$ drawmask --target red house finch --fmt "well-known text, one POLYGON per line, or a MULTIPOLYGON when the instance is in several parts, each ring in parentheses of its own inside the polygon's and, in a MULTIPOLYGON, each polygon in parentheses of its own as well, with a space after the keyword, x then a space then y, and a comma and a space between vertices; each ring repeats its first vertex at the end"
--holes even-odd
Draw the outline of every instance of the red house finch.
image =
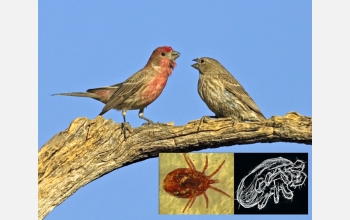
POLYGON ((192 67, 199 70, 198 93, 211 111, 214 112, 216 117, 229 117, 239 121, 260 121, 266 119, 256 104, 240 84, 216 59, 205 57, 192 60, 198 63, 192 64, 192 67))
POLYGON ((179 52, 175 51, 169 46, 157 47, 153 52, 144 68, 134 74, 122 83, 116 84, 111 86, 89 89, 85 92, 77 92, 53 94, 53 95, 89 97, 105 103, 104 107, 99 115, 102 115, 111 109, 122 110, 122 114, 124 119, 124 124, 126 121, 126 111, 139 109, 139 117, 145 120, 149 123, 154 123, 149 119, 145 118, 143 113, 145 108, 159 97, 165 86, 169 77, 176 65, 175 60, 180 56, 179 52))

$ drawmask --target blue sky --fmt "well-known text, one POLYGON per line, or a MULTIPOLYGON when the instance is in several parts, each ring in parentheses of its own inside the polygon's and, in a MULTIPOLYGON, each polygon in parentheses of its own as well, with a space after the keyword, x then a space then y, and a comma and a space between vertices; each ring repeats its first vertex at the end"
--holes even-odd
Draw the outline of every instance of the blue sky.
MULTIPOLYGON (((233 74, 251 96, 267 118, 276 115, 282 116, 291 111, 295 111, 306 116, 312 116, 312 94, 311 1, 300 0, 248 1, 150 1, 146 3, 142 1, 39 1, 38 28, 38 68, 38 149, 53 136, 68 127, 72 120, 78 117, 95 118, 103 108, 103 104, 91 99, 70 97, 54 97, 49 95, 56 93, 79 91, 122 82, 145 65, 151 53, 156 47, 166 45, 181 53, 176 67, 160 97, 145 109, 145 116, 155 121, 164 122, 174 121, 175 125, 183 125, 192 120, 198 119, 205 115, 213 115, 200 98, 197 92, 198 71, 191 67, 194 58, 205 56, 217 59, 233 74)), ((210 219, 216 217, 222 219, 235 217, 237 219, 281 219, 281 216, 174 216, 158 215, 158 157, 116 170, 83 187, 51 212, 46 219, 156 219, 173 218, 210 219)), ((224 147, 216 149, 208 149, 202 152, 309 152, 309 182, 312 181, 311 162, 311 146, 298 144, 274 143, 224 147)), ((137 111, 128 111, 127 120, 134 128, 145 122, 138 118, 137 111)), ((107 119, 111 118, 117 123, 123 122, 121 112, 111 110, 103 116, 107 119)), ((308 216, 284 216, 283 219, 312 219, 308 216)), ((309 184, 309 205, 311 205, 311 182, 309 184)))

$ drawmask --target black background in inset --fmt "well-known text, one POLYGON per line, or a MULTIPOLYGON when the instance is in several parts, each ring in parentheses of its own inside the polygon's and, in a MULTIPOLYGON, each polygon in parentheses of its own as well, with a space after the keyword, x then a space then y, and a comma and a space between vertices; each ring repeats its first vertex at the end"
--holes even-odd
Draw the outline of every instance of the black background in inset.
MULTIPOLYGON (((270 197, 266 205, 263 209, 259 210, 257 205, 253 207, 249 208, 245 208, 238 203, 236 196, 234 203, 234 214, 308 214, 308 181, 309 177, 307 177, 304 186, 295 188, 290 188, 293 192, 294 196, 293 196, 292 200, 285 199, 281 192, 280 194, 279 201, 276 205, 274 202, 273 196, 270 197)), ((234 153, 234 183, 235 197, 237 190, 238 186, 243 178, 247 175, 256 167, 264 161, 264 160, 273 158, 282 157, 289 160, 294 163, 297 159, 301 160, 305 162, 305 168, 303 171, 308 175, 308 153, 234 153)))

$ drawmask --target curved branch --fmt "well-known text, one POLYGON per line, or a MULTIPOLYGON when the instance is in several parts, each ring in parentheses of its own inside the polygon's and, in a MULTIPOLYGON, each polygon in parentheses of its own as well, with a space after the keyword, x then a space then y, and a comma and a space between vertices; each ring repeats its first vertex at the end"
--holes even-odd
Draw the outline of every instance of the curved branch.
POLYGON ((185 152, 196 151, 208 148, 217 148, 221 146, 229 146, 243 144, 283 142, 302 143, 308 145, 312 144, 312 118, 292 112, 282 117, 276 116, 261 122, 234 122, 229 118, 196 120, 182 126, 174 126, 170 124, 155 124, 132 128, 127 124, 126 141, 122 132, 122 124, 116 124, 111 120, 106 120, 100 116, 92 120, 85 118, 76 118, 66 130, 55 135, 39 150, 38 161, 39 219, 43 219, 49 212, 83 186, 100 177, 118 168, 150 158, 157 157, 160 152, 185 152))

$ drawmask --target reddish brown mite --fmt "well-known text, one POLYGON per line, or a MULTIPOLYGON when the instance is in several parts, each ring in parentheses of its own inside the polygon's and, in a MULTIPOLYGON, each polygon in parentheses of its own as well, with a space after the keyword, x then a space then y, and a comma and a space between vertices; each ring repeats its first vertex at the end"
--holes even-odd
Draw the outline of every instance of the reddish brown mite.
POLYGON ((205 172, 208 166, 208 158, 206 155, 206 161, 203 169, 201 172, 196 169, 193 163, 186 154, 183 154, 185 160, 189 167, 190 168, 179 168, 174 170, 167 174, 167 175, 163 182, 163 187, 166 192, 173 196, 180 198, 189 198, 189 200, 184 208, 182 212, 185 212, 186 208, 191 208, 195 201, 196 197, 203 195, 206 201, 206 208, 208 208, 208 197, 206 194, 206 190, 210 188, 227 196, 231 198, 231 196, 219 189, 210 185, 215 183, 219 183, 219 180, 209 179, 213 176, 218 172, 225 162, 225 159, 220 166, 210 175, 206 177, 205 172))

